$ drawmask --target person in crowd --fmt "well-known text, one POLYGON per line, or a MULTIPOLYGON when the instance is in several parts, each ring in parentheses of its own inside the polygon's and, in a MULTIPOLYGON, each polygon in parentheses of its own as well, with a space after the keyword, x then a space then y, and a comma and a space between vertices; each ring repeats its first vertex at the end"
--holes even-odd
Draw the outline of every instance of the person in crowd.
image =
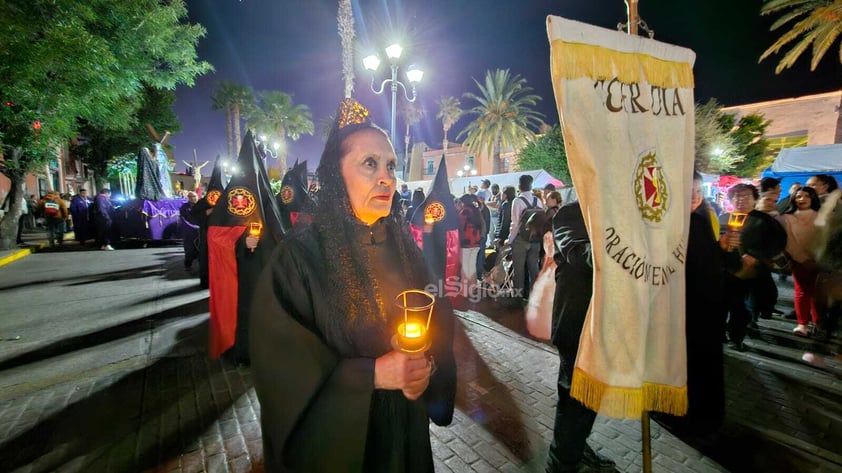
POLYGON ((501 249, 500 247, 508 240, 511 227, 512 205, 516 197, 516 192, 514 186, 504 186, 502 193, 502 201, 498 210, 498 215, 497 232, 495 235, 495 246, 499 254, 501 249))
POLYGON ((740 244, 740 232, 728 232, 719 239, 719 235, 713 233, 709 210, 705 208, 701 174, 694 172, 685 272, 686 293, 685 298, 685 331, 686 337, 688 410, 685 416, 678 417, 661 413, 653 413, 653 419, 669 427, 673 432, 705 435, 714 433, 723 424, 725 413, 724 365, 722 342, 725 332, 724 278, 726 268, 737 271, 741 265, 741 259, 737 250, 740 244))
POLYGON ((420 207, 423 203, 426 197, 424 192, 422 188, 418 188, 413 191, 411 200, 406 212, 406 221, 408 222, 412 220, 412 217, 416 209, 420 207))
POLYGON ((557 384, 558 395, 552 441, 549 449, 546 473, 572 473, 581 471, 614 472, 614 462, 596 453, 586 442, 597 414, 569 395, 579 343, 592 293, 593 264, 592 259, 592 250, 579 202, 574 202, 560 208, 555 214, 552 224, 556 250, 554 257, 557 265, 555 276, 556 282, 552 313, 552 343, 557 347, 560 361, 557 384))
POLYGON ((561 194, 557 191, 554 190, 547 193, 546 198, 546 211, 548 223, 548 231, 551 226, 552 219, 557 211, 558 211, 562 204, 562 199, 561 194))
POLYGON ((797 324, 792 333, 802 336, 807 336, 811 330, 808 324, 812 323, 814 328, 818 326, 819 322, 814 297, 816 279, 819 271, 816 261, 817 230, 815 222, 820 205, 820 200, 815 190, 810 187, 804 187, 797 190, 790 206, 779 218, 787 234, 786 253, 789 255, 794 285, 794 302, 797 324))
POLYGON ((801 188, 802 184, 799 182, 794 182, 789 188, 788 194, 780 200, 777 204, 776 208, 779 214, 783 214, 790 206, 795 197, 797 190, 801 188))
POLYGON ((49 191, 39 203, 39 213, 44 216, 49 246, 62 245, 65 227, 65 221, 68 216, 68 208, 61 196, 55 191, 49 191))
POLYGON ((211 194, 207 194, 192 207, 190 217, 190 221, 199 227, 198 233, 199 265, 199 270, 200 288, 208 290, 209 284, 208 244, 207 240, 208 226, 208 218, 214 210, 217 201, 209 202, 211 194))
MULTIPOLYGON (((545 199, 546 211, 545 209, 546 219, 542 234, 552 231, 552 219, 562 205, 563 198, 559 192, 554 190, 552 190, 547 192, 545 199)), ((548 244, 542 244, 539 258, 541 262, 541 266, 543 269, 545 263, 552 257, 552 254, 547 253, 548 244)), ((552 184, 548 184, 548 186, 552 186, 552 184)))
MULTIPOLYGON (((750 184, 739 183, 728 189, 728 197, 734 206, 734 211, 720 215, 720 226, 723 233, 736 231, 740 232, 740 252, 742 259, 742 264, 739 270, 726 271, 726 307, 728 311, 728 330, 729 346, 733 349, 740 351, 745 349, 743 343, 751 318, 751 314, 746 306, 746 299, 758 274, 769 273, 771 261, 781 255, 786 245, 786 233, 778 222, 771 216, 755 209, 759 193, 756 187, 750 184), (740 228, 728 225, 732 214, 744 214, 744 224, 740 228)), ((758 302, 768 301, 768 297, 755 291, 753 313, 771 313, 773 307, 761 306, 758 302)))
POLYGON ((836 179, 832 176, 825 174, 817 174, 807 179, 806 186, 814 189, 819 197, 822 203, 825 201, 830 193, 839 187, 836 179))
POLYGON ((20 201, 21 210, 22 212, 18 220, 18 225, 16 239, 16 244, 21 245, 26 245, 22 238, 23 229, 28 221, 31 213, 27 199, 22 194, 20 201))
POLYGON ((408 189, 408 185, 406 183, 402 183, 400 189, 400 199, 408 201, 410 201, 412 196, 412 192, 408 189))
POLYGON ((507 240, 503 242, 512 246, 513 281, 514 291, 522 298, 528 298, 529 288, 539 273, 539 256, 541 245, 540 237, 535 241, 528 236, 526 231, 528 219, 527 212, 531 210, 544 209, 541 199, 534 195, 532 191, 533 176, 525 174, 519 177, 519 186, 520 193, 512 204, 510 231, 507 240), (527 275, 529 279, 529 285, 527 285, 527 275))
POLYGON ((489 200, 491 196, 491 192, 490 190, 491 184, 490 180, 486 179, 482 179, 480 185, 479 189, 476 194, 478 198, 482 198, 485 203, 489 200))
POLYGON ((399 351, 390 343, 404 314, 395 308, 395 299, 403 290, 423 288, 430 283, 422 255, 392 203, 396 184, 396 156, 386 133, 371 122, 366 109, 352 99, 344 100, 329 133, 317 172, 321 187, 315 197, 313 223, 284 237, 260 277, 254 297, 251 326, 251 359, 254 384, 260 404, 265 467, 268 472, 430 472, 434 470, 429 433, 429 420, 441 426, 451 423, 455 393, 455 364, 453 356, 453 312, 446 298, 436 298, 430 321, 428 354, 399 351))
POLYGON ((87 240, 96 238, 96 234, 92 219, 91 211, 92 199, 88 196, 87 189, 81 188, 76 196, 71 200, 70 209, 70 213, 72 217, 75 238, 80 244, 84 244, 87 240))
MULTIPOLYGON (((749 307, 751 311, 751 321, 748 325, 753 328, 758 328, 757 321, 761 319, 771 319, 773 314, 781 314, 782 312, 775 309, 779 294, 771 272, 767 271, 759 271, 751 284, 749 295, 749 307)), ((765 185, 765 191, 761 191, 760 196, 755 205, 755 210, 777 218, 779 214, 776 204, 780 194, 780 180, 766 177, 761 180, 761 189, 765 185)))
POLYGON ((537 189, 537 188, 532 190, 532 194, 539 199, 543 206, 545 203, 544 197, 544 193, 541 189, 537 189))
POLYGON ((26 228, 29 230, 35 230, 38 226, 36 213, 37 213, 38 204, 39 200, 35 198, 35 194, 30 194, 27 200, 28 215, 29 217, 27 221, 26 228))
POLYGON ((109 188, 102 188, 96 197, 93 204, 93 218, 96 230, 97 237, 96 242, 100 249, 106 251, 113 251, 114 249, 111 244, 111 230, 113 219, 113 213, 114 209, 110 199, 111 192, 109 188))
POLYGON ((461 248, 461 282, 463 286, 463 296, 467 296, 477 284, 478 275, 477 271, 482 241, 484 237, 485 225, 480 206, 479 198, 472 194, 465 194, 455 201, 459 219, 459 229, 461 248))
POLYGON ((780 179, 771 177, 763 177, 760 181, 760 195, 769 195, 773 197, 775 204, 779 200, 782 192, 781 181, 780 179))
POLYGON ((543 191, 544 195, 557 190, 555 185, 550 182, 549 182, 544 186, 543 191))
POLYGON ((486 206, 483 192, 478 192, 476 198, 479 205, 479 209, 483 222, 483 229, 479 243, 479 250, 477 254, 477 264, 476 276, 478 280, 482 280, 485 271, 486 251, 492 220, 490 209, 486 206))
POLYGON ((490 185, 489 196, 484 203, 489 210, 491 219, 491 224, 489 228, 489 236, 485 247, 493 247, 498 229, 499 215, 499 208, 501 200, 500 188, 498 184, 494 183, 490 185))
POLYGON ((179 208, 179 229, 183 244, 184 254, 184 267, 186 271, 191 271, 193 262, 199 258, 199 247, 198 243, 199 235, 199 225, 192 221, 192 212, 198 201, 198 195, 192 191, 186 192, 187 201, 179 208))

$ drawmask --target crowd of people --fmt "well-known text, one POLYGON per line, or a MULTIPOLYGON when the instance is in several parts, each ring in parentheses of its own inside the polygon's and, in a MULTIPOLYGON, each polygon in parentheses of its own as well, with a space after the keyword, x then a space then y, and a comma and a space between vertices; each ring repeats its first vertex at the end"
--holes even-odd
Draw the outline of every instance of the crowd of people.
POLYGON ((23 237, 25 231, 34 231, 41 229, 45 230, 49 247, 63 246, 66 234, 73 232, 74 240, 83 245, 92 240, 97 248, 107 251, 113 251, 111 230, 114 211, 114 206, 110 199, 110 189, 104 188, 93 198, 89 196, 86 188, 80 188, 77 194, 61 194, 56 191, 48 191, 38 199, 33 193, 27 198, 21 198, 22 213, 19 218, 16 239, 16 244, 22 246, 27 244, 23 237))

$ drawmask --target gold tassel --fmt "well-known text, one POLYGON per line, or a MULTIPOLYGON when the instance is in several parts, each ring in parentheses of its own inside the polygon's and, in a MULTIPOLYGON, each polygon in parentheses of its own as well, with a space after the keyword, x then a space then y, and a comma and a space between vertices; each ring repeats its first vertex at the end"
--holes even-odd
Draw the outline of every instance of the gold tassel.
POLYGON ((646 82, 651 85, 663 88, 691 88, 695 85, 691 63, 668 61, 643 53, 632 53, 615 51, 600 46, 577 43, 571 43, 557 39, 552 42, 552 74, 554 78, 574 79, 586 77, 595 80, 603 80, 616 78, 621 82, 628 84, 646 82))
POLYGON ((631 388, 611 386, 591 376, 579 368, 574 368, 573 378, 570 391, 570 395, 595 412, 617 419, 639 419, 643 411, 657 411, 680 416, 687 413, 687 393, 686 386, 674 386, 662 384, 644 382, 640 388, 631 388))

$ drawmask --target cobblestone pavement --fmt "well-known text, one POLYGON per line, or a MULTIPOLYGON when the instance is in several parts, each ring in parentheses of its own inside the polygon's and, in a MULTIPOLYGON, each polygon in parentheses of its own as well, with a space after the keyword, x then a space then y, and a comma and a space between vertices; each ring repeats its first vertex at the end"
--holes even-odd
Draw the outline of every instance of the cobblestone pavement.
MULTIPOLYGON (((70 471, 89 472, 175 471, 182 472, 243 472, 263 470, 259 422, 259 405, 251 385, 250 369, 205 358, 206 324, 203 317, 192 317, 190 324, 180 323, 180 344, 147 364, 74 380, 0 399, 0 457, 5 470, 16 472, 70 471)), ((508 472, 542 471, 554 416, 556 355, 549 347, 520 336, 476 312, 461 313, 461 333, 457 341, 459 368, 458 408, 451 427, 432 427, 432 440, 437 472, 499 471, 508 472)), ((619 471, 641 471, 641 447, 640 422, 598 419, 590 442, 597 450, 617 461, 619 471)), ((656 471, 716 472, 725 470, 653 423, 653 461, 656 471)))

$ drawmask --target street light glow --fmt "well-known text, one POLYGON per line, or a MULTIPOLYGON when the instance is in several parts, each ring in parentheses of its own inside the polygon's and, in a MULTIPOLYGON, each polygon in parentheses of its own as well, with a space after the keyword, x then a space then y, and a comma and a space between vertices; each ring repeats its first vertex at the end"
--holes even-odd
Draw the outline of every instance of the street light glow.
POLYGON ((363 59, 363 63, 364 67, 368 70, 375 71, 379 68, 380 62, 381 62, 378 56, 374 54, 367 56, 363 59))
POLYGON ((395 43, 385 48, 386 54, 389 59, 395 60, 399 59, 402 53, 403 48, 399 44, 395 43))
POLYGON ((410 83, 417 83, 421 81, 423 77, 423 71, 416 66, 412 65, 408 67, 406 74, 408 79, 410 83))

